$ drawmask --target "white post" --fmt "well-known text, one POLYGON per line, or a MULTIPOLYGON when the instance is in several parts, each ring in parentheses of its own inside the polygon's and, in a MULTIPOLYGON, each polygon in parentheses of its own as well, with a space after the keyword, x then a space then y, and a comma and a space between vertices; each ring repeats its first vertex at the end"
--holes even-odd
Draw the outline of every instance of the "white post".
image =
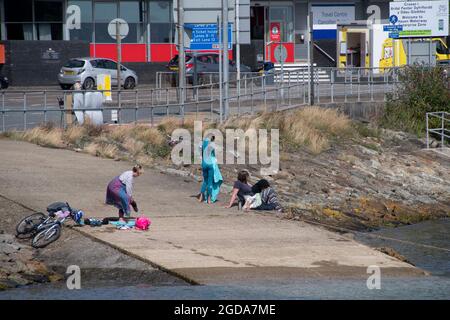
POLYGON ((116 35, 117 55, 117 87, 119 91, 121 88, 121 42, 120 22, 117 19, 116 24, 116 35))
POLYGON ((235 0, 235 31, 236 53, 236 68, 237 73, 236 77, 237 83, 237 90, 238 98, 240 95, 240 84, 241 74, 240 43, 240 18, 239 7, 240 5, 239 0, 235 0))
POLYGON ((222 71, 222 42, 221 29, 222 31, 221 22, 221 17, 219 14, 217 17, 217 30, 218 34, 219 50, 219 119, 221 124, 223 121, 223 96, 222 92, 223 86, 222 71))
POLYGON ((178 29, 178 53, 179 73, 178 77, 179 77, 178 85, 180 93, 179 94, 179 102, 181 109, 181 114, 184 119, 184 103, 185 91, 184 93, 185 87, 185 63, 184 40, 184 0, 178 0, 177 7, 178 29))
POLYGON ((229 57, 228 46, 229 42, 228 35, 228 0, 222 0, 222 20, 223 28, 222 26, 223 34, 223 67, 224 97, 224 118, 227 119, 229 112, 229 101, 228 97, 229 87, 229 57))

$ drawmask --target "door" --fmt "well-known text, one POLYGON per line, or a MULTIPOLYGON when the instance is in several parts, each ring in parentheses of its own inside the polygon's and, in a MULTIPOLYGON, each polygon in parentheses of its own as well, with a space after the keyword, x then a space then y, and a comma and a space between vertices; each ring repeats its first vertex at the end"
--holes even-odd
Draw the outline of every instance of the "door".
POLYGON ((260 62, 266 61, 265 52, 265 28, 266 6, 251 6, 250 9, 251 28, 250 32, 251 36, 251 49, 254 51, 247 54, 254 56, 254 60, 248 64, 255 66, 260 62))
MULTIPOLYGON (((111 76, 111 84, 116 86, 118 85, 117 70, 117 63, 111 60, 104 59, 104 68, 111 76)), ((122 85, 122 82, 121 83, 122 85)))

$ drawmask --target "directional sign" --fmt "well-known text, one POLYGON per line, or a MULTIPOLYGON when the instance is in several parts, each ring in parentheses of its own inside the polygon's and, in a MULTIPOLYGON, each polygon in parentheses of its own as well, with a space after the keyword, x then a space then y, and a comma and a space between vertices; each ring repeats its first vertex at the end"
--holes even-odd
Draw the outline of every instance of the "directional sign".
MULTIPOLYGON (((189 29, 193 32, 191 33, 190 50, 214 50, 220 48, 218 33, 217 28, 217 24, 185 24, 185 29, 189 29)), ((232 25, 230 22, 228 29, 228 38, 229 40, 228 49, 232 49, 232 25)))
POLYGON ((399 33, 397 32, 390 32, 388 36, 390 37, 388 38, 392 38, 396 39, 399 38, 399 33))
POLYGON ((398 30, 399 36, 400 38, 419 37, 434 37, 449 36, 449 0, 436 0, 434 1, 412 1, 390 2, 390 15, 389 20, 392 25, 398 24, 403 26, 403 30, 398 30))
POLYGON ((394 32, 403 31, 403 26, 401 25, 387 25, 383 26, 383 31, 386 32, 394 32))

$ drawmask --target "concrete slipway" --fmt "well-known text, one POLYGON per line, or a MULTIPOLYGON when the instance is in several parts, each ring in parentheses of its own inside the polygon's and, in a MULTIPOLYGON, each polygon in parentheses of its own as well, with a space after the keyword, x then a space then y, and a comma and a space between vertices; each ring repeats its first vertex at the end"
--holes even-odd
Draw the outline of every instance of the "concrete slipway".
MULTIPOLYGON (((218 203, 213 205, 199 204, 193 196, 198 192, 199 184, 187 178, 165 174, 158 171, 148 169, 143 176, 135 180, 135 198, 142 212, 152 219, 151 229, 147 232, 132 230, 117 230, 110 226, 76 228, 81 232, 193 283, 206 284, 272 279, 308 277, 348 277, 367 278, 367 266, 378 265, 383 275, 398 276, 424 275, 423 271, 340 235, 302 222, 284 220, 270 214, 244 213, 235 209, 224 209, 223 205, 229 195, 222 194, 218 203)), ((84 210, 89 217, 116 216, 116 209, 104 204, 106 186, 111 179, 130 167, 128 163, 98 158, 72 151, 44 148, 28 143, 0 139, 0 195, 4 196, 39 211, 43 211, 50 202, 67 201, 73 206, 84 210)))

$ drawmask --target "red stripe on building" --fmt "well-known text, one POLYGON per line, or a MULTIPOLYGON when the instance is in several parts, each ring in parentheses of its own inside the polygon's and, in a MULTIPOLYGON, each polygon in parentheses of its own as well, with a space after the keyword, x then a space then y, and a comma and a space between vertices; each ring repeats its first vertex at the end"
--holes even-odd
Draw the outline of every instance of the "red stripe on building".
MULTIPOLYGON (((147 44, 121 44, 122 52, 122 63, 131 62, 147 62, 147 44)), ((150 55, 151 57, 150 62, 168 63, 178 52, 175 44, 150 44, 150 55)), ((90 44, 90 53, 91 57, 96 57, 107 58, 117 60, 117 44, 90 44)), ((200 52, 209 52, 218 53, 218 50, 203 50, 200 52)), ((233 60, 233 53, 231 49, 229 52, 229 59, 233 60)))

